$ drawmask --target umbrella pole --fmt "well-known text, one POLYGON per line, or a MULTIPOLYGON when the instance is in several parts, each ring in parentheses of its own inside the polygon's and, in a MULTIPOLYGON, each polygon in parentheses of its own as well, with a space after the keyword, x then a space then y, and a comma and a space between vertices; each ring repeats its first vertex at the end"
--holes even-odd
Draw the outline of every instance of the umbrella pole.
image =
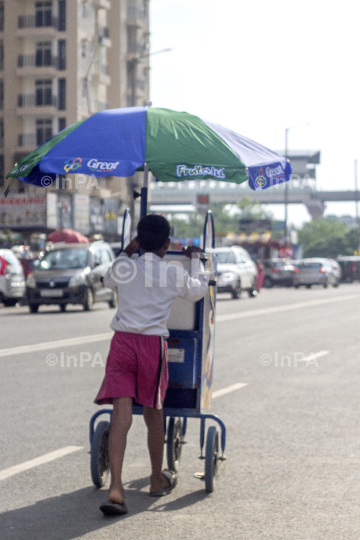
POLYGON ((140 218, 146 216, 147 212, 148 187, 149 166, 146 162, 144 165, 144 181, 143 186, 141 189, 141 203, 140 214, 140 218))

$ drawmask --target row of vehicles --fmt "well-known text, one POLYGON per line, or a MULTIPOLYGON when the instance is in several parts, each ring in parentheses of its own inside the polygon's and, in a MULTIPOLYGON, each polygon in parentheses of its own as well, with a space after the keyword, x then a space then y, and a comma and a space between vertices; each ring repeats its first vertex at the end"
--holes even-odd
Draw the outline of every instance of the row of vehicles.
POLYGON ((61 311, 65 311, 68 304, 79 304, 83 306, 84 310, 89 311, 95 302, 108 302, 110 308, 116 307, 116 296, 113 291, 105 287, 101 279, 115 258, 114 252, 109 244, 105 242, 100 241, 91 243, 54 244, 29 272, 25 283, 26 266, 23 261, 18 259, 11 250, 0 250, 0 262, 5 260, 5 269, 0 271, 0 301, 6 306, 12 306, 25 297, 30 313, 36 313, 41 305, 59 305, 61 311))
MULTIPOLYGON (((115 258, 116 247, 102 241, 88 243, 54 244, 41 259, 34 261, 17 258, 11 249, 0 249, 0 302, 7 306, 15 306, 17 302, 26 300, 31 313, 36 313, 41 305, 58 304, 61 311, 65 311, 68 304, 81 304, 86 311, 90 310, 95 302, 108 302, 110 308, 116 307, 116 294, 105 287, 101 279, 115 258)), ((262 281, 264 287, 269 288, 278 285, 310 288, 314 285, 330 286, 337 287, 341 281, 351 282, 360 278, 360 257, 340 257, 336 260, 319 258, 297 260, 273 259, 262 261, 262 265, 256 265, 246 250, 239 246, 212 249, 218 259, 218 272, 217 285, 218 293, 230 293, 234 299, 239 298, 242 291, 246 291, 250 297, 256 297, 262 281), (263 279, 259 281, 259 270, 263 279)))

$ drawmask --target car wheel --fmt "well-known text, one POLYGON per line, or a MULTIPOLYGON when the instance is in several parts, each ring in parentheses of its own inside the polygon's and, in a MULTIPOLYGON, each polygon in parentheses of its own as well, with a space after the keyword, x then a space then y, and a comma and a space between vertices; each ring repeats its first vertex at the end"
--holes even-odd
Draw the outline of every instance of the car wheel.
POLYGON ((29 304, 29 309, 30 313, 37 313, 39 308, 39 305, 37 304, 29 304))
POLYGON ((328 281, 327 278, 323 285, 323 288, 327 288, 328 286, 328 281))
POLYGON ((256 282, 256 280, 254 280, 250 289, 248 289, 248 293, 249 297, 256 297, 258 293, 256 282))
POLYGON ((333 285, 334 288, 337 288, 338 287, 340 282, 339 281, 337 278, 335 282, 333 285))
POLYGON ((273 287, 273 283, 270 277, 269 276, 265 276, 264 283, 264 287, 267 288, 271 288, 273 287))
POLYGON ((17 299, 3 299, 3 303, 5 307, 14 307, 18 301, 17 299))
POLYGON ((112 295, 111 299, 108 302, 109 308, 115 308, 117 304, 117 297, 115 292, 113 292, 112 295))
POLYGON ((310 289, 312 285, 310 284, 311 285, 306 285, 307 288, 310 289))
POLYGON ((241 283, 242 282, 238 281, 235 287, 232 291, 232 298, 234 299, 238 299, 241 295, 241 283))
POLYGON ((296 289, 299 289, 300 286, 298 285, 294 285, 295 290, 296 289))
POLYGON ((83 305, 84 311, 89 311, 92 309, 94 301, 93 293, 91 289, 92 288, 87 288, 85 296, 85 301, 83 305))
POLYGON ((61 312, 65 312, 66 310, 67 305, 65 304, 60 304, 59 307, 61 312))

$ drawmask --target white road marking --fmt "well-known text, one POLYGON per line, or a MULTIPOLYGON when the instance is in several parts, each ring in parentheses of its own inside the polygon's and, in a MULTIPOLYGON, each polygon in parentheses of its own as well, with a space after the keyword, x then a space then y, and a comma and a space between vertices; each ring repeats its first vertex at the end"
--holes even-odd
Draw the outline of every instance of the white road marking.
POLYGON ((220 390, 216 391, 212 393, 212 397, 213 399, 224 395, 231 392, 239 389, 244 387, 248 385, 248 383, 237 383, 230 386, 224 388, 220 390))
POLYGON ((328 355, 330 352, 331 351, 327 351, 323 350, 325 351, 320 351, 316 353, 314 353, 302 359, 297 360, 297 361, 304 362, 309 362, 321 357, 328 355))
POLYGON ((113 332, 107 332, 107 333, 91 335, 86 336, 82 337, 72 338, 49 342, 40 343, 32 345, 28 345, 5 349, 0 350, 0 357, 10 356, 51 349, 74 345, 78 345, 95 342, 109 340, 113 337, 113 332))
POLYGON ((32 468, 55 460, 69 454, 83 449, 83 447, 73 446, 69 446, 63 448, 44 455, 31 460, 0 471, 0 481, 10 477, 21 472, 23 472, 32 468))
POLYGON ((305 302, 301 302, 295 303, 291 305, 284 305, 276 306, 268 308, 258 309, 243 312, 224 315, 220 315, 216 316, 216 322, 222 322, 246 318, 258 316, 289 311, 304 308, 323 305, 351 299, 351 300, 356 299, 360 297, 360 295, 347 295, 339 297, 328 299, 314 300, 305 302))
MULTIPOLYGON (((91 335, 80 337, 59 340, 57 341, 47 342, 4 349, 0 349, 0 358, 45 350, 49 350, 57 348, 61 348, 67 346, 78 345, 109 340, 113 337, 113 332, 106 333, 91 335)), ((360 295, 347 295, 341 297, 303 302, 299 302, 291 305, 283 305, 267 308, 259 309, 237 313, 216 316, 216 322, 221 322, 246 318, 260 316, 269 314, 289 311, 309 307, 327 304, 350 299, 355 299, 360 298, 360 295)))

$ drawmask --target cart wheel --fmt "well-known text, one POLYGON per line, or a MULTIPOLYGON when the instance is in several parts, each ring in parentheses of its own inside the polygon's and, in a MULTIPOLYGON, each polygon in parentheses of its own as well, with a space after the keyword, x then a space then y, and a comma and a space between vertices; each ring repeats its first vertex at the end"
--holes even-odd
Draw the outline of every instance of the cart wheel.
POLYGON ((110 423, 107 421, 100 421, 95 430, 91 446, 91 477, 95 486, 99 488, 105 485, 108 477, 109 471, 108 439, 109 435, 110 423))
POLYGON ((208 430, 206 443, 205 466, 205 489, 207 493, 213 492, 214 488, 214 477, 216 473, 218 464, 219 452, 219 440, 218 433, 215 426, 211 426, 208 430))
POLYGON ((182 422, 180 418, 170 417, 167 433, 167 459, 168 469, 175 472, 178 472, 179 463, 181 456, 183 438, 182 427, 182 422))

